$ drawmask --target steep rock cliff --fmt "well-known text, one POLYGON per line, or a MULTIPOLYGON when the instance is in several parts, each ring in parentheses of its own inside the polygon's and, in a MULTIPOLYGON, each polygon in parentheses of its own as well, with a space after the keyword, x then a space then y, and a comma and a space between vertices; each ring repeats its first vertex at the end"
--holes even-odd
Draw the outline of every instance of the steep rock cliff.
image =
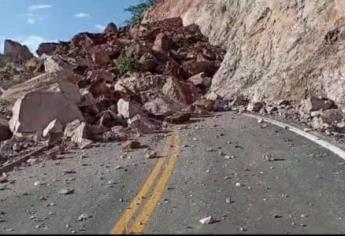
POLYGON ((335 101, 339 105, 345 108, 345 0, 203 0, 163 0, 148 13, 145 20, 150 21, 172 17, 181 16, 185 25, 195 23, 200 26, 202 32, 209 37, 212 43, 220 44, 228 51, 223 63, 213 80, 211 90, 222 96, 238 93, 244 94, 255 100, 272 100, 287 99, 298 102, 305 97, 313 95, 326 97, 335 101))

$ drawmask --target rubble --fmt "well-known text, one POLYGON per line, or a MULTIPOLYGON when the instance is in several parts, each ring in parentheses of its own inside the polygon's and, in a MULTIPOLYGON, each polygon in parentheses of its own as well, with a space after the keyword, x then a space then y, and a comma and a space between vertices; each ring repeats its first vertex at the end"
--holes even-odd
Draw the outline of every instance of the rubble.
MULTIPOLYGON (((6 109, 13 111, 8 126, 0 124, 0 141, 10 138, 13 134, 12 146, 20 139, 34 140, 36 144, 42 142, 52 145, 68 145, 85 148, 98 141, 123 141, 132 140, 135 136, 163 131, 168 128, 168 123, 177 124, 188 123, 193 116, 216 110, 224 104, 218 102, 199 106, 194 104, 207 93, 213 76, 221 64, 225 51, 219 47, 211 45, 196 25, 184 26, 180 17, 147 24, 139 24, 126 28, 118 28, 114 23, 109 23, 103 33, 80 33, 67 42, 42 43, 37 50, 38 58, 25 53, 25 48, 12 43, 13 49, 6 51, 8 56, 12 56, 15 63, 27 63, 27 67, 19 67, 19 74, 25 76, 25 81, 1 90, 0 100, 6 102, 6 109)), ((18 144, 18 151, 25 147, 18 144)))

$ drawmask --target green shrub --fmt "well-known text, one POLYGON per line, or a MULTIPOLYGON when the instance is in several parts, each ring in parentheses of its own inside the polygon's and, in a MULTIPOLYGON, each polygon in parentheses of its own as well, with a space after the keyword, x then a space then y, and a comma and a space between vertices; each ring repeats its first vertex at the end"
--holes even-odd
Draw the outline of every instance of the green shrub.
POLYGON ((122 74, 133 71, 137 68, 137 62, 134 58, 130 57, 125 57, 117 60, 117 66, 119 70, 122 74))
POLYGON ((145 0, 140 3, 136 5, 133 5, 124 10, 128 12, 132 15, 131 16, 130 20, 127 21, 127 24, 132 25, 141 22, 147 10, 152 6, 159 2, 159 0, 145 0))
POLYGON ((6 63, 4 67, 0 69, 0 73, 6 78, 9 78, 15 75, 17 72, 13 65, 11 64, 13 63, 7 62, 6 63))

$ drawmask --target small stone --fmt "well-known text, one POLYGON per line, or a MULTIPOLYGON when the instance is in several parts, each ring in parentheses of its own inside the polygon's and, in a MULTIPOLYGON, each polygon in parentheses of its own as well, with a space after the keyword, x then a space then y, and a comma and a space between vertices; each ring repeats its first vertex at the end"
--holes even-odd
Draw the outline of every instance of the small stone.
POLYGON ((258 123, 263 123, 264 121, 261 117, 259 120, 258 118, 258 123))
POLYGON ((148 152, 150 153, 146 153, 145 156, 146 159, 153 159, 157 158, 157 153, 155 152, 148 152))
POLYGON ((272 155, 271 153, 267 153, 263 154, 263 156, 264 160, 271 162, 271 161, 275 161, 275 160, 272 155))
POLYGON ((40 186, 41 184, 41 182, 39 181, 35 181, 34 184, 34 186, 40 186))
POLYGON ((129 149, 137 149, 141 147, 141 143, 138 141, 134 140, 130 140, 126 142, 123 146, 124 148, 129 149))
POLYGON ((211 216, 209 216, 204 218, 203 218, 198 221, 202 224, 211 224, 215 223, 215 219, 211 216))
POLYGON ((117 170, 122 169, 124 168, 120 165, 117 165, 115 168, 117 170))
POLYGON ((194 137, 193 140, 194 141, 198 141, 198 139, 194 137))
POLYGON ((68 195, 74 193, 74 189, 67 188, 63 188, 59 190, 59 194, 68 195))
POLYGON ((78 221, 84 221, 88 219, 89 218, 90 218, 92 217, 87 214, 84 213, 82 214, 78 217, 78 221))
POLYGON ((243 231, 247 231, 247 229, 243 227, 240 227, 240 231, 245 232, 243 231))
POLYGON ((241 187, 241 183, 238 182, 234 185, 237 187, 241 187))
POLYGON ((231 198, 229 197, 228 198, 227 197, 225 201, 228 205, 229 204, 231 203, 231 198))

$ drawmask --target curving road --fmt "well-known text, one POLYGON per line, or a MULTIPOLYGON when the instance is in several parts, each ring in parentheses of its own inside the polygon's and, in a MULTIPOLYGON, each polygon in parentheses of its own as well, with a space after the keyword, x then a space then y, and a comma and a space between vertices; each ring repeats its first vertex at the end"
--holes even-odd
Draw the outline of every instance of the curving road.
POLYGON ((9 173, 10 183, 0 184, 0 233, 81 233, 168 233, 173 234, 194 233, 345 233, 345 161, 338 156, 316 144, 287 130, 268 124, 260 124, 254 119, 229 112, 191 124, 176 127, 176 131, 169 135, 149 136, 143 138, 143 142, 162 154, 162 158, 150 160, 145 159, 145 150, 141 149, 129 154, 132 158, 121 158, 122 148, 116 144, 101 144, 97 147, 84 151, 76 151, 67 155, 62 160, 56 161, 49 160, 9 173), (213 224, 201 224, 198 220, 210 216, 216 220, 213 224), (67 188, 74 191, 66 195, 58 192, 67 188))

